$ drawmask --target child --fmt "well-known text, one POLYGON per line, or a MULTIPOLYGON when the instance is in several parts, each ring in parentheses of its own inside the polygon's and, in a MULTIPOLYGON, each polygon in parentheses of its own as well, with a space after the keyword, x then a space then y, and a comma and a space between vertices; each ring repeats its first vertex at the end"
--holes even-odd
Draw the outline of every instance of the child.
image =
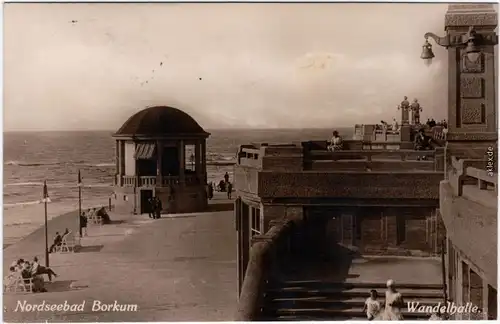
POLYGON ((381 309, 381 306, 379 301, 377 301, 377 296, 378 298, 377 291, 375 290, 371 290, 370 293, 370 297, 366 299, 363 311, 366 311, 367 317, 369 321, 370 321, 374 320, 376 316, 377 316, 381 309))

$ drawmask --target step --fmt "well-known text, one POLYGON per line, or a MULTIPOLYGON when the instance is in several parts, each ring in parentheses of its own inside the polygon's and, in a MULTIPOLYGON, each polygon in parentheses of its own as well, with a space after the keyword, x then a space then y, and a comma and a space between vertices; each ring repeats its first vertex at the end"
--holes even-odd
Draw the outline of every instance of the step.
MULTIPOLYGON (((273 284, 278 287, 303 286, 340 287, 356 288, 379 289, 386 289, 386 283, 360 282, 336 282, 332 281, 312 280, 288 280, 284 281, 278 281, 273 284)), ((444 285, 440 284, 428 284, 406 283, 396 283, 397 290, 406 289, 436 289, 442 290, 444 285)))
MULTIPOLYGON (((336 288, 332 289, 328 288, 320 289, 310 289, 299 287, 291 287, 287 288, 279 288, 269 289, 266 291, 266 295, 271 298, 290 298, 295 297, 318 296, 325 296, 331 297, 335 296, 335 299, 340 299, 340 300, 351 297, 362 297, 367 298, 369 295, 370 289, 358 288, 348 289, 336 288)), ((443 298, 443 292, 440 290, 417 290, 397 289, 402 295, 404 299, 413 299, 436 298, 443 298)), ((383 297, 383 291, 378 291, 379 295, 383 297)))
MULTIPOLYGON (((274 309, 291 307, 302 308, 323 308, 323 307, 331 309, 363 308, 366 300, 366 298, 360 297, 347 298, 341 300, 324 297, 318 296, 320 297, 278 298, 274 298, 266 300, 266 308, 274 309)), ((411 302, 419 302, 420 305, 425 306, 435 306, 437 303, 442 302, 442 298, 425 298, 423 299, 406 299, 404 303, 411 302)), ((381 299, 379 299, 380 303, 385 302, 381 299)))
MULTIPOLYGON (((319 308, 303 309, 294 308, 292 309, 286 309, 284 308, 275 310, 275 311, 265 308, 264 312, 266 313, 268 317, 291 316, 289 315, 298 316, 303 316, 319 318, 322 317, 322 318, 353 317, 366 318, 366 313, 361 310, 355 309, 336 310, 319 308), (274 316, 270 316, 272 312, 274 316)), ((430 315, 425 313, 411 312, 404 310, 402 312, 403 318, 408 319, 429 318, 430 315)))

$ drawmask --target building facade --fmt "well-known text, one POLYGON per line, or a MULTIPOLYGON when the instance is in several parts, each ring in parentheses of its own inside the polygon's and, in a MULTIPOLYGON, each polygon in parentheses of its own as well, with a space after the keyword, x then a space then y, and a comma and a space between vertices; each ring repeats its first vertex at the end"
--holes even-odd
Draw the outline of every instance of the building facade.
POLYGON ((157 106, 144 109, 129 118, 114 135, 116 145, 115 205, 117 209, 136 214, 148 213, 150 206, 148 202, 152 197, 157 197, 162 201, 163 213, 183 213, 204 211, 207 207, 206 182, 206 139, 209 135, 192 117, 178 109, 164 106, 157 106))
POLYGON ((438 254, 442 248, 441 243, 444 236, 444 230, 439 211, 439 183, 444 177, 444 157, 442 148, 430 151, 370 149, 366 142, 352 140, 345 143, 346 150, 331 152, 326 151, 326 142, 308 142, 286 145, 257 144, 241 146, 234 173, 237 198, 235 213, 238 232, 239 277, 244 278, 252 237, 268 232, 271 221, 285 219, 299 219, 303 222, 310 247, 308 251, 321 253, 340 244, 362 254, 405 255, 429 256, 438 254), (427 155, 426 160, 417 160, 417 155, 427 155))

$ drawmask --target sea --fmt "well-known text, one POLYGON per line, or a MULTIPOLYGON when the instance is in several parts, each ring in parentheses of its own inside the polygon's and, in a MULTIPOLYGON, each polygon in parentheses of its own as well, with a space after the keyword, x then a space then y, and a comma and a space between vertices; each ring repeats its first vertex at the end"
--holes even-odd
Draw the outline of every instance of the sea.
MULTIPOLYGON (((106 205, 113 192, 112 182, 115 171, 115 142, 112 136, 113 131, 69 131, 65 132, 48 131, 44 132, 4 132, 4 147, 3 222, 4 246, 14 243, 40 227, 44 222, 44 207, 41 201, 43 194, 43 184, 46 180, 49 196, 48 219, 78 209, 78 189, 77 185, 78 171, 80 170, 83 184, 82 193, 82 209, 106 205)), ((219 182, 227 171, 232 179, 233 167, 229 162, 235 162, 239 145, 260 142, 282 144, 298 141, 317 140, 325 140, 330 138, 332 129, 232 129, 228 130, 208 130, 212 134, 207 140, 207 165, 208 181, 219 182)), ((345 138, 352 138, 355 128, 338 128, 339 133, 345 138)))

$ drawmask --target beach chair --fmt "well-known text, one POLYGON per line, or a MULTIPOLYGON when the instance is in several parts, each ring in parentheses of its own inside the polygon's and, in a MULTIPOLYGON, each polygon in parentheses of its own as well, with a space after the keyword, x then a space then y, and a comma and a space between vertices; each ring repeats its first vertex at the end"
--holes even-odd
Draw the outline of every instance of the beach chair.
POLYGON ((67 233, 62 239, 61 245, 57 248, 57 252, 64 253, 71 253, 75 252, 76 240, 72 232, 67 233))
POLYGON ((23 278, 20 272, 19 273, 11 274, 5 277, 3 285, 4 293, 18 293, 20 292, 25 293, 29 293, 33 292, 33 278, 23 278))

